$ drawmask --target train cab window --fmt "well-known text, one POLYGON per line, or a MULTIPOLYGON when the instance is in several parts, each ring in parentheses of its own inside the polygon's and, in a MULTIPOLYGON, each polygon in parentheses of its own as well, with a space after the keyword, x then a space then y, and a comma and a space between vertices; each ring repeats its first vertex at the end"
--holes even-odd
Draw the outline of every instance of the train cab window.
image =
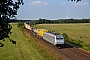
POLYGON ((62 40, 64 38, 55 38, 58 40, 62 40))

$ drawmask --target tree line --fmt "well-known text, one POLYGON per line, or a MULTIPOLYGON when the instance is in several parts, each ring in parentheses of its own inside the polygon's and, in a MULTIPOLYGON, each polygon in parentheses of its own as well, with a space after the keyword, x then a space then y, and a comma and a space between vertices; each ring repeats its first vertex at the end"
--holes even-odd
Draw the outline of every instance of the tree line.
POLYGON ((52 20, 42 19, 38 19, 40 20, 32 20, 30 23, 30 25, 43 24, 53 24, 66 23, 90 23, 90 19, 64 19, 52 20))

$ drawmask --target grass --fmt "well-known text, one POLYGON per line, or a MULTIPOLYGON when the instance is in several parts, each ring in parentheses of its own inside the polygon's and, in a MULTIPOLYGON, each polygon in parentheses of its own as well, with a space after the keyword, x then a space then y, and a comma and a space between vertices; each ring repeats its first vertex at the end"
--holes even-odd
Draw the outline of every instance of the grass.
POLYGON ((62 33, 60 34, 64 33, 67 33, 70 38, 77 40, 81 40, 85 42, 86 44, 90 44, 90 23, 82 23, 78 24, 40 24, 35 26, 38 28, 44 28, 48 29, 52 31, 54 30, 58 33, 62 33), (81 37, 83 38, 80 38, 81 37))
POLYGON ((37 43, 32 37, 27 37, 29 36, 25 35, 25 32, 21 33, 23 32, 18 28, 17 29, 17 24, 11 24, 13 28, 12 29, 12 35, 11 33, 10 38, 16 41, 17 42, 16 45, 13 45, 8 39, 4 39, 6 40, 1 42, 4 43, 4 47, 0 47, 0 60, 60 60, 58 59, 60 58, 56 57, 50 53, 47 49, 43 48, 43 46, 37 43))

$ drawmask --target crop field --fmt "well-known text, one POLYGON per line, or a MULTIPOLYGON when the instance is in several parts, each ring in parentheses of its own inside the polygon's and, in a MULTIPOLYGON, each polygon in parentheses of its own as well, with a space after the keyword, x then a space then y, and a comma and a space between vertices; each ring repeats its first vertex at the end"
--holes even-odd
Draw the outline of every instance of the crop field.
POLYGON ((11 33, 10 38, 16 41, 16 45, 12 44, 8 39, 5 39, 5 41, 1 41, 3 44, 4 42, 4 47, 0 47, 0 60, 60 60, 58 58, 54 56, 50 53, 42 46, 38 43, 31 37, 26 36, 23 32, 22 34, 22 32, 17 26, 17 24, 11 24, 13 28, 12 29, 12 35, 11 33))
POLYGON ((38 28, 44 28, 52 31, 56 31, 58 33, 62 34, 63 33, 67 33, 69 37, 73 39, 80 40, 84 41, 86 44, 90 44, 90 23, 78 23, 80 24, 76 23, 78 24, 39 24, 35 26, 38 28))

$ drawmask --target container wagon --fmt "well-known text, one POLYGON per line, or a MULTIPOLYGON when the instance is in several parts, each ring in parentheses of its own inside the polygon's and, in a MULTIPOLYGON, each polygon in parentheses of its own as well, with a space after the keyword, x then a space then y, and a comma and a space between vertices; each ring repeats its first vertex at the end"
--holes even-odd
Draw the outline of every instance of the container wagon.
POLYGON ((36 32, 38 36, 43 37, 44 33, 49 31, 46 29, 37 29, 37 32, 36 32))
POLYGON ((52 44, 57 45, 55 46, 59 45, 63 45, 64 43, 64 39, 63 35, 56 35, 51 33, 45 32, 43 38, 45 40, 51 43, 52 44))
POLYGON ((24 23, 25 28, 31 30, 34 28, 32 27, 28 24, 24 23))

